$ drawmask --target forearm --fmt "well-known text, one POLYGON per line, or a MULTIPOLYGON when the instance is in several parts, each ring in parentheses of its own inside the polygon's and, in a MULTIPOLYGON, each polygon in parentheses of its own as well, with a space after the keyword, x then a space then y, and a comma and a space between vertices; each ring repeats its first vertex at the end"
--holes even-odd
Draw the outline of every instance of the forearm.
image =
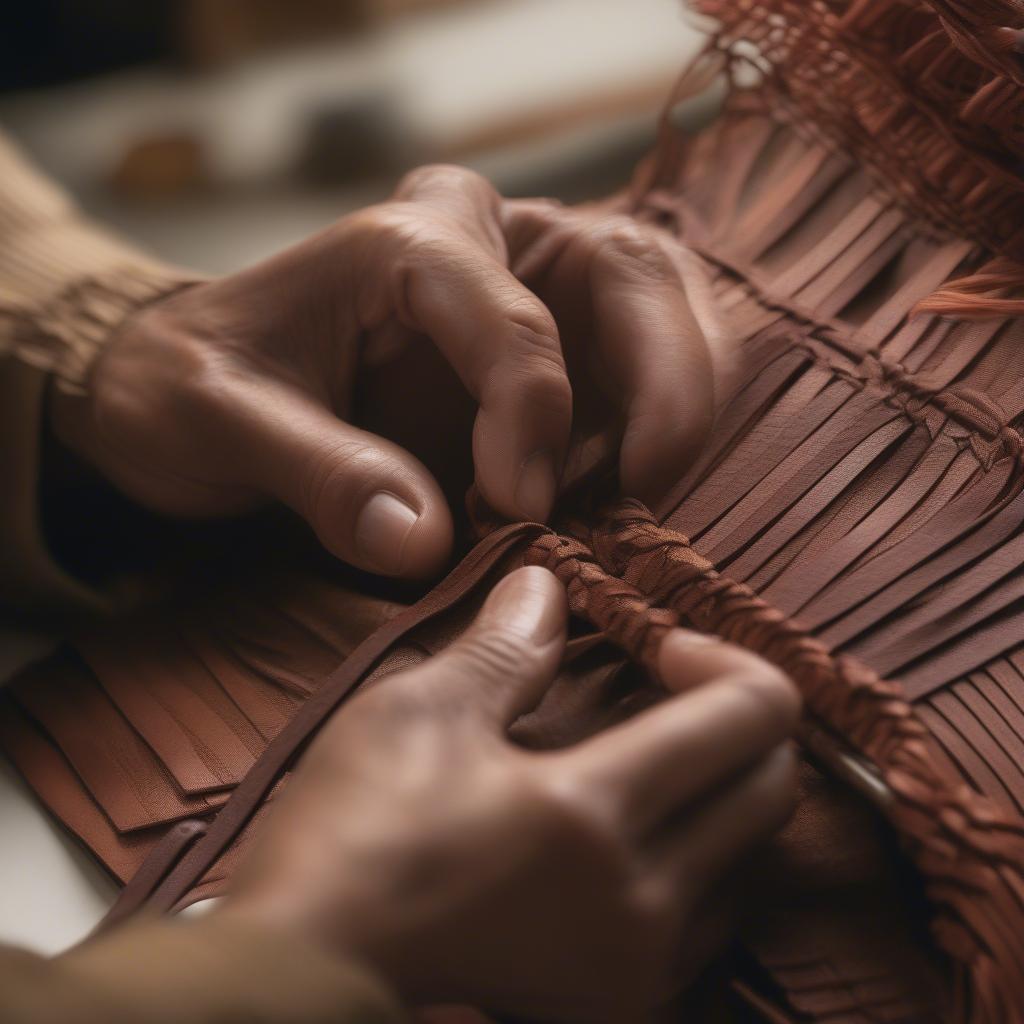
POLYGON ((173 1024, 226 1024, 240 1020, 281 1024, 400 1024, 408 1019, 384 985, 365 969, 296 939, 233 924, 212 916, 195 921, 133 923, 51 961, 21 951, 0 949, 0 1018, 11 1024, 56 1020, 70 1024, 173 1024))
POLYGON ((4 480, 5 498, 0 508, 0 600, 27 605, 46 603, 81 604, 90 600, 89 592, 60 570, 50 556, 39 525, 38 502, 41 439, 47 387, 52 384, 73 389, 82 387, 94 357, 128 313, 198 276, 155 261, 83 218, 71 200, 33 168, 0 132, 0 479, 4 480))

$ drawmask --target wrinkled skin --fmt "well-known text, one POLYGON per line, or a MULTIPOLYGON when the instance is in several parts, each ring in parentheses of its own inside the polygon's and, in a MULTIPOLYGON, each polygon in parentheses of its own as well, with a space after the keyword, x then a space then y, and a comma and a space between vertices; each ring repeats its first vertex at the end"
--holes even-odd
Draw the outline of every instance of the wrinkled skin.
POLYGON ((577 431, 613 426, 621 436, 621 478, 627 492, 651 501, 670 485, 711 428, 718 345, 699 321, 701 294, 687 256, 652 231, 602 209, 568 210, 548 201, 505 201, 479 176, 457 167, 426 167, 407 176, 391 201, 353 213, 314 237, 240 273, 186 288, 131 315, 94 364, 86 397, 56 395, 53 417, 57 435, 137 502, 168 515, 194 517, 231 515, 272 499, 283 502, 308 521, 329 551, 362 568, 392 576, 431 577, 441 570, 453 545, 450 506, 473 477, 493 509, 509 519, 545 520, 555 497, 575 421, 577 431))
POLYGON ((240 873, 221 913, 274 928, 294 930, 373 965, 412 1003, 465 1002, 496 1013, 543 1021, 639 1021, 672 996, 727 932, 721 903, 709 916, 707 895, 739 858, 786 821, 794 799, 794 758, 786 740, 796 721, 799 703, 790 682, 759 658, 724 643, 677 629, 666 638, 659 658, 663 681, 678 695, 624 724, 566 751, 539 753, 513 747, 505 738, 506 724, 537 702, 557 668, 565 640, 565 599, 560 585, 546 569, 521 569, 496 586, 472 628, 446 652, 365 690, 324 728, 268 823, 268 831, 240 873))

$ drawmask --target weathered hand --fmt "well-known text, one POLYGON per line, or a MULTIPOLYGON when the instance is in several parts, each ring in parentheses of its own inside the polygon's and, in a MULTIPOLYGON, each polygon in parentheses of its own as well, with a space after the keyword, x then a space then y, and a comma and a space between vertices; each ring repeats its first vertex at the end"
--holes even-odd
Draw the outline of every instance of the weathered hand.
POLYGON ((669 485, 710 428, 714 386, 711 349, 687 296, 678 254, 654 232, 600 211, 565 210, 550 202, 505 202, 482 177, 454 167, 430 167, 409 174, 389 202, 346 216, 325 231, 245 271, 185 289, 130 316, 96 360, 85 397, 56 396, 53 415, 57 436, 95 465, 129 497, 164 514, 192 517, 234 514, 271 499, 283 501, 308 521, 329 551, 358 566, 385 574, 420 577, 436 573, 449 554, 453 530, 449 504, 473 474, 486 500, 505 517, 542 520, 549 514, 569 441, 576 403, 576 425, 622 418, 621 476, 626 491, 648 499, 669 485))
POLYGON ((667 635, 659 660, 663 681, 679 694, 606 733, 561 752, 537 753, 516 748, 505 739, 506 724, 536 703, 556 671, 565 641, 566 615, 563 589, 548 571, 533 567, 513 574, 497 585, 471 629, 447 651, 406 672, 381 679, 341 709, 314 741, 218 913, 302 935, 375 966, 410 1003, 464 1002, 492 1012, 548 1021, 636 1021, 666 1000, 710 951, 704 913, 712 887, 741 855, 783 823, 794 799, 794 759, 786 740, 797 718, 798 700, 790 682, 759 658, 722 642, 679 630, 667 635))

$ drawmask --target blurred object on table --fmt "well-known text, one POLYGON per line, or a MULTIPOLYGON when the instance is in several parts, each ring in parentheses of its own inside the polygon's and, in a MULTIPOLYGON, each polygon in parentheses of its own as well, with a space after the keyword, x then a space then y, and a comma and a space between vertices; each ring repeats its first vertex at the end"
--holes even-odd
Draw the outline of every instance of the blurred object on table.
MULTIPOLYGON (((506 195, 546 194, 571 202, 597 197, 624 185, 636 161, 653 143, 658 114, 677 74, 704 37, 685 17, 680 0, 293 0, 189 0, 130 5, 124 0, 38 0, 38 10, 20 7, 0 45, 13 51, 21 34, 26 61, 44 41, 46 19, 57 36, 77 33, 81 46, 120 71, 0 96, 0 124, 12 132, 47 171, 72 189, 90 211, 172 260, 215 272, 235 268, 315 230, 354 207, 384 198, 406 169, 425 162, 456 161, 487 174, 506 195)), ((69 61, 68 75, 82 73, 81 62, 69 61)), ((54 54, 69 44, 49 39, 54 54)))
POLYGON ((208 173, 202 140, 192 134, 172 132, 141 139, 128 147, 113 168, 110 178, 111 188, 125 195, 149 199, 175 195, 200 187, 208 181, 208 173))

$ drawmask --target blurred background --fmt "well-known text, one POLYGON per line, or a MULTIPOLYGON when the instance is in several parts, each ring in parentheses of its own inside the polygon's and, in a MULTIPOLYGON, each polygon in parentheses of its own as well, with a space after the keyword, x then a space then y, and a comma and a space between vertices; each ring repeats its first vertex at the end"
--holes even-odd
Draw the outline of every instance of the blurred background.
POLYGON ((50 174, 69 187, 90 212, 168 259, 211 272, 233 270, 309 233, 350 209, 384 198, 405 168, 437 160, 465 163, 487 175, 508 195, 551 195, 569 202, 599 196, 624 185, 636 160, 650 147, 663 100, 702 36, 679 0, 153 0, 36 0, 9 9, 0 38, 0 122, 50 174))

